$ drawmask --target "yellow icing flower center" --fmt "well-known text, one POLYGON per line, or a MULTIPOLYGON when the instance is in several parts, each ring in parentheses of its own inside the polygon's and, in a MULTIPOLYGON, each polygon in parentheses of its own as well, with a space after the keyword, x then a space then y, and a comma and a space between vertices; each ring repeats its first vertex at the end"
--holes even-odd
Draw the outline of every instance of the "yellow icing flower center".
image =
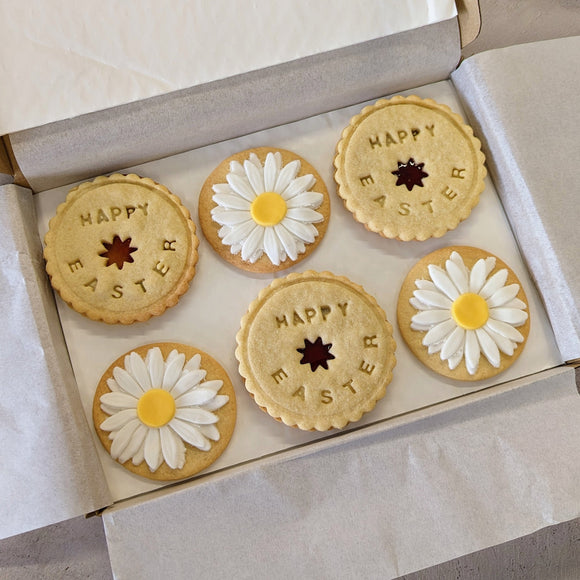
POLYGON ((274 226, 281 222, 286 214, 287 206, 285 201, 280 194, 273 192, 264 192, 256 197, 252 202, 250 210, 252 218, 258 225, 265 226, 274 226))
POLYGON ((157 388, 158 389, 152 389, 144 393, 140 398, 137 405, 137 414, 142 423, 149 427, 156 428, 161 427, 169 423, 174 416, 176 408, 173 396, 165 390, 157 388))
POLYGON ((486 300, 477 294, 473 293, 465 293, 456 298, 451 307, 451 313, 454 320, 459 326, 467 330, 474 330, 483 326, 487 321, 489 317, 489 309, 486 300))

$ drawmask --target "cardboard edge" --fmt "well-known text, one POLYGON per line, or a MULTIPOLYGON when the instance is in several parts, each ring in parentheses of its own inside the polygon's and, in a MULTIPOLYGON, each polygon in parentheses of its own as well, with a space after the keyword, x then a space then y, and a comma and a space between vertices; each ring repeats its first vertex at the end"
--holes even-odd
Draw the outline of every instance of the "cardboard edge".
POLYGON ((0 137, 0 186, 8 184, 13 183, 14 179, 14 171, 9 156, 6 144, 7 137, 0 137))
POLYGON ((456 0, 462 51, 478 37, 481 30, 482 21, 481 20, 481 13, 479 4, 479 0, 456 0))

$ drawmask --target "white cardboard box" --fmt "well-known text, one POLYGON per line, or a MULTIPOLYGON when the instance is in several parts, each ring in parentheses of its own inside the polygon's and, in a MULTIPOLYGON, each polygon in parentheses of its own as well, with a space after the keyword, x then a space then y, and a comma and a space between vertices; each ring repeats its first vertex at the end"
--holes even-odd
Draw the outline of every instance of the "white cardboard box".
MULTIPOLYGON (((294 449, 119 504, 104 516, 114 571, 120 577, 181 573, 217 560, 223 563, 211 569, 218 576, 231 572, 233 562, 242 576, 262 576, 274 561, 289 571, 296 566, 325 575, 349 576, 347 561, 359 563, 367 573, 401 574, 521 535, 545 525, 578 516, 574 474, 579 463, 572 436, 563 441, 564 431, 573 436, 579 406, 572 370, 555 370, 467 396, 461 386, 459 399, 385 421, 375 416, 371 426, 315 443, 276 430, 279 446, 294 449), (569 467, 564 477, 556 477, 558 461, 541 461, 549 447, 557 446, 569 467), (168 557, 140 548, 151 544, 151 533, 168 557), (372 477, 389 478, 388 501, 381 501, 383 488, 372 477), (221 549, 231 536, 237 538, 226 556, 221 549), (190 535, 203 532, 203 538, 193 550, 190 535), (475 473, 478 461, 484 466, 487 477, 475 473), (201 526, 197 513, 209 513, 201 526), (450 537, 440 542, 443 527, 450 537), (532 436, 541 435, 542 448, 532 436)), ((8 324, 2 367, 15 370, 7 398, 19 419, 22 402, 41 402, 33 425, 7 423, 6 461, 13 469, 3 479, 5 506, 21 505, 28 500, 30 507, 8 520, 5 535, 108 505, 111 498, 94 453, 90 426, 85 423, 51 305, 34 232, 24 226, 31 223, 29 193, 11 186, 3 191, 3 231, 10 231, 2 277, 16 285, 4 285, 3 304, 15 314, 13 327, 8 324), (63 431, 44 439, 43 406, 56 399, 63 431), (13 339, 22 333, 23 321, 32 326, 25 338, 36 337, 33 363, 13 359, 26 350, 13 339), (30 452, 22 461, 9 460, 22 449, 20 434, 31 437, 30 452), (34 363, 35 391, 14 391, 27 382, 34 363), (44 444, 52 459, 36 468, 44 444)), ((50 159, 64 150, 69 157, 80 134, 87 145, 111 128, 111 118, 143 136, 143 160, 148 158, 147 105, 178 120, 175 102, 184 107, 205 100, 203 90, 196 95, 174 94, 115 110, 78 119, 12 136, 18 160, 29 164, 33 182, 50 186, 121 167, 98 168, 87 175, 85 166, 59 171, 32 168, 50 167, 50 159)), ((375 42, 306 60, 272 69, 266 77, 256 73, 236 78, 229 96, 238 105, 249 86, 263 86, 272 75, 296 81, 313 70, 325 70, 324 61, 347 77, 362 62, 372 72, 375 42)), ((216 155, 239 143, 264 138, 298 140, 307 151, 319 148, 313 140, 322 124, 341 115, 339 111, 166 160, 176 173, 165 178, 180 183, 189 157, 211 163, 216 155)), ((456 21, 445 21, 431 28, 383 39, 381 47, 399 71, 400 57, 433 52, 408 43, 417 38, 448 47, 437 55, 444 79, 456 64, 448 56, 459 53, 456 21)), ((130 346, 152 331, 140 327, 119 338, 130 346)), ((549 328, 543 331, 553 365, 565 359, 551 341, 549 328)), ((391 92, 387 72, 379 94, 357 93, 353 102, 391 92)), ((448 233, 437 248, 470 237, 471 233, 448 233)), ((387 241, 364 237, 360 241, 376 252, 387 241)), ((426 245, 407 252, 408 264, 429 251, 426 245)), ((267 124, 289 111, 269 107, 267 124)), ((176 320, 167 313, 160 319, 163 332, 176 320)), ((357 226, 335 210, 331 221, 357 226)), ((420 89, 427 92, 451 90, 446 83, 420 89)), ((330 165, 328 145, 324 144, 319 163, 330 165)), ((172 138, 162 139, 162 153, 172 152, 172 138)), ((573 345, 574 333, 568 339, 564 330, 558 344, 573 345)), ((267 284, 264 278, 250 281, 257 289, 267 284)), ((142 169, 166 172, 153 162, 142 169)), ((400 80, 395 73, 393 90, 403 90, 400 80)), ((61 309, 63 317, 75 320, 75 314, 61 309)), ((479 112, 462 91, 475 117, 479 112)), ((495 164, 498 153, 491 149, 489 158, 495 164)), ((406 382, 418 381, 416 374, 408 374, 406 382)), ((395 312, 389 306, 386 313, 392 321, 395 312)), ((244 428, 239 425, 235 436, 243 436, 244 428)), ((293 83, 299 92, 308 85, 293 83)), ((511 236, 506 222, 500 229, 511 236)), ((475 213, 466 224, 478 222, 475 213)), ((332 80, 326 91, 333 94, 332 80)), ((406 348, 399 339, 399 352, 406 348)))

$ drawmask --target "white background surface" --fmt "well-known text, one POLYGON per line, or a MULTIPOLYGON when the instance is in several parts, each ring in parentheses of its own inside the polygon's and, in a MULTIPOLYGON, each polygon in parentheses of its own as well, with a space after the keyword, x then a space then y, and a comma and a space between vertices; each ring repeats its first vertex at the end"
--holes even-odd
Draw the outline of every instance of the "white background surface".
POLYGON ((0 6, 0 135, 196 85, 388 35, 453 17, 456 13, 453 0, 356 0, 294 0, 290 2, 215 0, 167 0, 162 3, 152 0, 26 0, 1 0, 0 6))
MULTIPOLYGON (((343 129, 362 106, 352 107, 128 169, 162 183, 180 197, 198 224, 197 211, 198 193, 207 176, 225 158, 238 151, 254 146, 268 145, 292 150, 311 162, 319 171, 330 192, 331 214, 327 234, 315 252, 302 263, 276 275, 281 278, 292 271, 329 270, 338 275, 345 275, 374 295, 395 328, 397 366, 386 396, 372 412, 363 417, 362 424, 374 422, 558 365, 562 362, 543 308, 529 279, 489 176, 480 202, 468 219, 442 238, 419 242, 401 242, 385 239, 367 230, 354 220, 335 193, 332 166, 335 146, 343 129), (482 248, 501 257, 518 274, 530 302, 531 333, 523 353, 507 371, 492 379, 475 383, 462 383, 440 377, 423 367, 409 352, 396 327, 396 304, 401 283, 414 263, 431 251, 450 245, 470 245, 482 248)), ((259 410, 245 391, 234 356, 235 338, 241 318, 250 303, 272 278, 268 275, 252 275, 233 268, 220 259, 205 240, 198 227, 200 240, 198 269, 191 287, 177 306, 146 323, 110 326, 86 319, 58 300, 59 311, 73 366, 88 420, 92 426, 92 405, 95 388, 100 376, 117 357, 141 344, 166 341, 182 342, 200 348, 218 360, 226 369, 234 384, 238 402, 238 420, 231 444, 209 471, 221 468, 307 442, 322 436, 283 426, 259 410)), ((159 486, 130 473, 112 460, 97 441, 98 450, 115 501, 159 486)), ((40 234, 44 237, 48 221, 69 190, 68 185, 36 195, 40 234)), ((443 81, 411 92, 448 104, 455 111, 462 112, 452 85, 443 81)))

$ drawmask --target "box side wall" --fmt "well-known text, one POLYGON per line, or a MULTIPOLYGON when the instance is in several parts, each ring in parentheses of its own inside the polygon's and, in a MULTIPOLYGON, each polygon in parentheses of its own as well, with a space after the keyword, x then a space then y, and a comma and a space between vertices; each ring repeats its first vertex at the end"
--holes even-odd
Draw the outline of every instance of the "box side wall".
POLYGON ((436 24, 318 55, 116 108, 13 134, 10 139, 19 166, 33 190, 40 191, 119 169, 304 118, 391 93, 447 78, 460 59, 458 19, 450 19, 436 24))
POLYGON ((3 233, 0 243, 0 306, 4 315, 0 335, 0 367, 3 371, 0 392, 2 403, 0 410, 0 462, 3 468, 0 483, 0 511, 4 514, 0 522, 0 537, 10 536, 86 513, 110 504, 110 497, 87 423, 85 419, 50 287, 45 273, 40 240, 34 226, 36 220, 31 191, 14 185, 0 186, 0 229, 3 233))

